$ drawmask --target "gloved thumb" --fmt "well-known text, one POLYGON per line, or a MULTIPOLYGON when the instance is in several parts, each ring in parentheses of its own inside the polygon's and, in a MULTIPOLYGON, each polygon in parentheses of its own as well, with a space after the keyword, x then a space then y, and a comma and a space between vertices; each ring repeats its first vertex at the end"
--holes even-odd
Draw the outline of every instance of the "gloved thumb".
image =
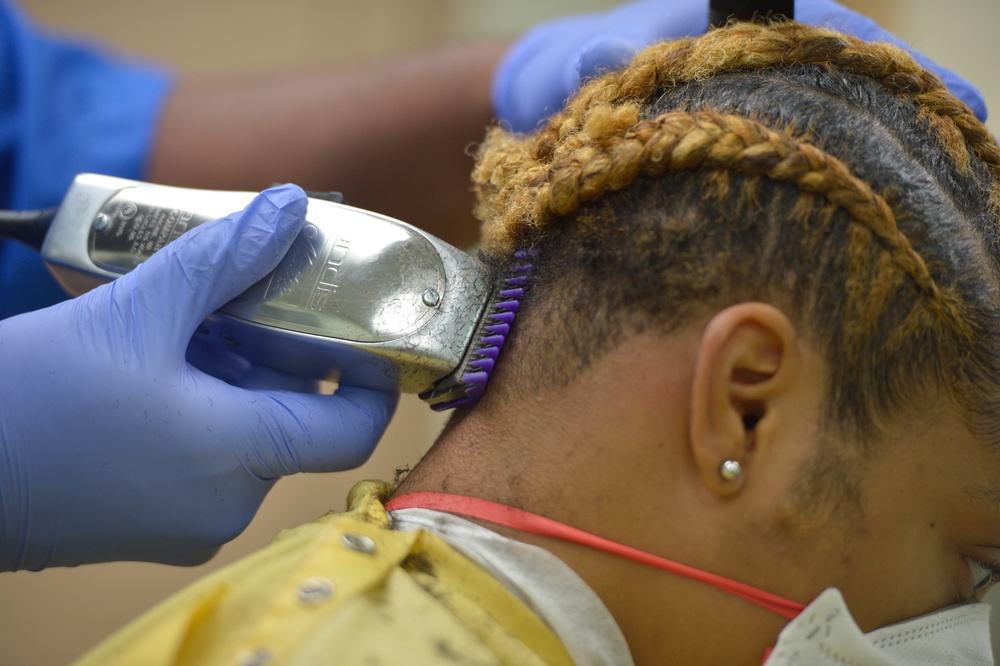
POLYGON ((246 450, 236 452, 239 459, 251 474, 260 479, 267 480, 301 472, 327 472, 351 469, 362 465, 370 456, 392 417, 399 394, 342 385, 333 395, 314 395, 282 391, 242 391, 250 413, 245 420, 247 428, 246 450))
POLYGON ((565 89, 571 92, 579 86, 582 80, 625 66, 634 56, 638 50, 637 45, 630 40, 619 37, 598 37, 585 44, 581 49, 578 59, 573 68, 566 73, 565 89))
POLYGON ((938 75, 950 92, 970 107, 980 121, 985 122, 987 115, 987 108, 985 100, 979 90, 971 83, 951 70, 941 66, 883 28, 871 18, 858 13, 832 0, 799 0, 796 4, 796 19, 807 24, 821 26, 852 35, 869 42, 886 42, 908 51, 922 67, 938 75))
POLYGON ((145 347, 160 350, 176 348, 181 358, 197 326, 210 314, 257 282, 275 268, 291 245, 305 221, 307 198, 301 188, 293 185, 283 185, 262 192, 242 211, 192 229, 145 261, 132 272, 113 283, 115 306, 129 313, 137 334, 145 347))

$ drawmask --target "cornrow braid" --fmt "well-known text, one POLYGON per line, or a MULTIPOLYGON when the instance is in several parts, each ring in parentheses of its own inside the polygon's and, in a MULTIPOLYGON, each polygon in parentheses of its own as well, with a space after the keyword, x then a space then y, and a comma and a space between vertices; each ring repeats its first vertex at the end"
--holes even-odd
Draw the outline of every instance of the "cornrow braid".
MULTIPOLYGON (((887 44, 872 44, 825 29, 787 22, 770 25, 742 23, 709 32, 705 36, 654 45, 642 51, 626 69, 597 78, 586 85, 536 134, 525 139, 514 137, 498 128, 491 131, 472 177, 479 197, 478 216, 490 222, 484 231, 486 244, 511 250, 522 228, 542 225, 555 210, 546 210, 533 203, 538 188, 557 175, 546 167, 562 155, 610 135, 623 135, 638 119, 641 107, 656 93, 666 94, 679 85, 741 69, 779 68, 797 64, 821 64, 879 81, 892 93, 914 100, 940 142, 942 148, 960 169, 968 168, 971 153, 984 163, 1000 183, 1000 148, 989 131, 962 102, 949 93, 938 77, 920 67, 907 52, 887 44)), ((991 204, 1000 210, 1000 188, 996 184, 990 192, 991 204)))
POLYGON ((501 369, 519 388, 563 383, 630 335, 647 330, 669 333, 730 304, 761 299, 781 306, 825 353, 830 371, 830 418, 864 440, 919 393, 945 387, 981 427, 1000 429, 1000 372, 1000 225, 998 221, 1000 147, 973 114, 906 53, 887 44, 870 44, 826 30, 788 22, 777 24, 734 24, 700 37, 651 46, 624 69, 592 80, 535 134, 519 135, 494 127, 480 148, 473 176, 487 257, 498 264, 512 249, 532 247, 538 252, 536 288, 523 305, 501 369))
MULTIPOLYGON (((705 169, 731 169, 742 174, 765 176, 775 181, 795 183, 801 191, 821 195, 833 205, 842 208, 877 240, 898 268, 911 277, 925 297, 923 302, 941 321, 960 334, 965 334, 960 300, 950 293, 943 293, 933 279, 924 261, 897 226, 895 215, 886 200, 858 178, 839 160, 813 146, 795 139, 787 133, 778 133, 751 119, 711 112, 670 112, 651 120, 642 120, 633 125, 621 136, 611 136, 592 145, 584 145, 569 153, 563 151, 550 167, 551 180, 536 191, 535 212, 550 211, 556 215, 569 215, 585 202, 597 199, 608 192, 623 189, 638 177, 658 177, 669 171, 705 169)), ((872 325, 885 304, 868 292, 862 304, 860 331, 872 325)))
POLYGON ((923 261, 897 227, 894 214, 885 199, 871 190, 867 183, 853 176, 842 162, 811 145, 800 142, 786 134, 780 134, 751 119, 711 112, 673 112, 636 124, 621 137, 614 137, 564 156, 552 166, 553 181, 537 193, 537 206, 560 215, 571 213, 584 201, 596 199, 609 191, 622 189, 638 176, 657 177, 668 171, 700 169, 732 169, 744 174, 763 175, 778 181, 796 183, 802 191, 824 195, 830 202, 845 209, 855 221, 870 230, 892 255, 897 264, 930 296, 937 296, 938 290, 923 261))

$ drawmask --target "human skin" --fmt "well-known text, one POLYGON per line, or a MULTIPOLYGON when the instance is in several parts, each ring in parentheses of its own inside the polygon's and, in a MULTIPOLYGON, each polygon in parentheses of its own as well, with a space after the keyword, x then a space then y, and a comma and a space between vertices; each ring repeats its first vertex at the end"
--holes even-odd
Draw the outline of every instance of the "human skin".
MULTIPOLYGON (((645 334, 627 339, 563 388, 530 393, 502 365, 485 403, 450 425, 436 446, 396 492, 439 491, 475 496, 527 509, 645 551, 743 582, 805 604, 829 587, 840 589, 855 620, 865 632, 983 594, 973 592, 967 557, 991 564, 1000 560, 1000 517, 997 510, 998 454, 986 439, 971 432, 950 400, 941 395, 915 396, 907 412, 887 424, 874 447, 875 455, 862 457, 856 442, 845 441, 823 423, 827 370, 820 354, 777 307, 761 303, 743 303, 724 309, 669 336, 645 334), (841 479, 854 490, 802 501, 807 469, 823 450, 840 452, 852 477, 841 479), (723 481, 717 470, 727 458, 741 461, 744 475, 736 482, 723 481)), ((547 548, 574 569, 601 597, 626 635, 636 663, 760 664, 766 649, 774 644, 787 621, 715 588, 583 547, 500 528, 508 536, 547 548)))
POLYGON ((278 182, 294 182, 307 190, 344 192, 348 203, 402 219, 459 246, 471 244, 478 238, 478 225, 472 220, 469 174, 472 163, 467 146, 481 138, 493 115, 488 92, 493 71, 509 44, 505 40, 451 45, 400 59, 336 69, 262 76, 237 80, 181 83, 168 98, 149 165, 148 180, 163 184, 219 189, 260 190, 278 182))

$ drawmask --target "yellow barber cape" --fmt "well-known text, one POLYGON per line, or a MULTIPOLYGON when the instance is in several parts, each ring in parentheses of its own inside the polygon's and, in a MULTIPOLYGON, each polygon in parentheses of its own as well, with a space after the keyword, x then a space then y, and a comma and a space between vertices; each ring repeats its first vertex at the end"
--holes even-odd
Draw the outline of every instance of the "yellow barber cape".
POLYGON ((528 607, 479 566, 427 531, 398 532, 391 530, 389 517, 381 502, 392 490, 386 483, 366 481, 351 489, 348 513, 327 515, 312 523, 282 532, 270 546, 209 576, 152 609, 83 657, 78 666, 234 665, 255 666, 325 664, 572 664, 561 641, 528 607))

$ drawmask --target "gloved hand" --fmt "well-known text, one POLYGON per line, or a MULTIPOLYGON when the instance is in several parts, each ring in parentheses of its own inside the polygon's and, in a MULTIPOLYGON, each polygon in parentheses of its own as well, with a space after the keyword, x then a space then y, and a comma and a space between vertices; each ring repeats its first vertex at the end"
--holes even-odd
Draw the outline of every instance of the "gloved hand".
POLYGON ((322 472, 357 467, 368 458, 395 408, 396 395, 343 385, 334 396, 237 388, 195 369, 184 359, 188 342, 201 320, 275 268, 303 224, 307 198, 299 188, 287 185, 263 192, 242 212, 196 228, 151 257, 131 273, 85 295, 49 308, 0 321, 0 571, 114 560, 140 560, 179 564, 199 564, 243 530, 278 477, 303 471, 322 472))
MULTIPOLYGON (((623 66, 637 51, 655 41, 701 35, 707 28, 708 0, 643 0, 624 5, 608 12, 562 18, 540 25, 527 33, 508 51, 495 74, 492 85, 492 101, 497 117, 508 122, 515 131, 531 131, 543 119, 559 109, 584 78, 623 66)), ((795 18, 800 22, 828 27, 870 41, 887 41, 908 50, 923 67, 936 73, 954 94, 969 106, 981 121, 986 119, 987 111, 984 99, 974 86, 954 73, 939 66, 878 26, 873 20, 852 11, 831 0, 795 0, 795 18)))

